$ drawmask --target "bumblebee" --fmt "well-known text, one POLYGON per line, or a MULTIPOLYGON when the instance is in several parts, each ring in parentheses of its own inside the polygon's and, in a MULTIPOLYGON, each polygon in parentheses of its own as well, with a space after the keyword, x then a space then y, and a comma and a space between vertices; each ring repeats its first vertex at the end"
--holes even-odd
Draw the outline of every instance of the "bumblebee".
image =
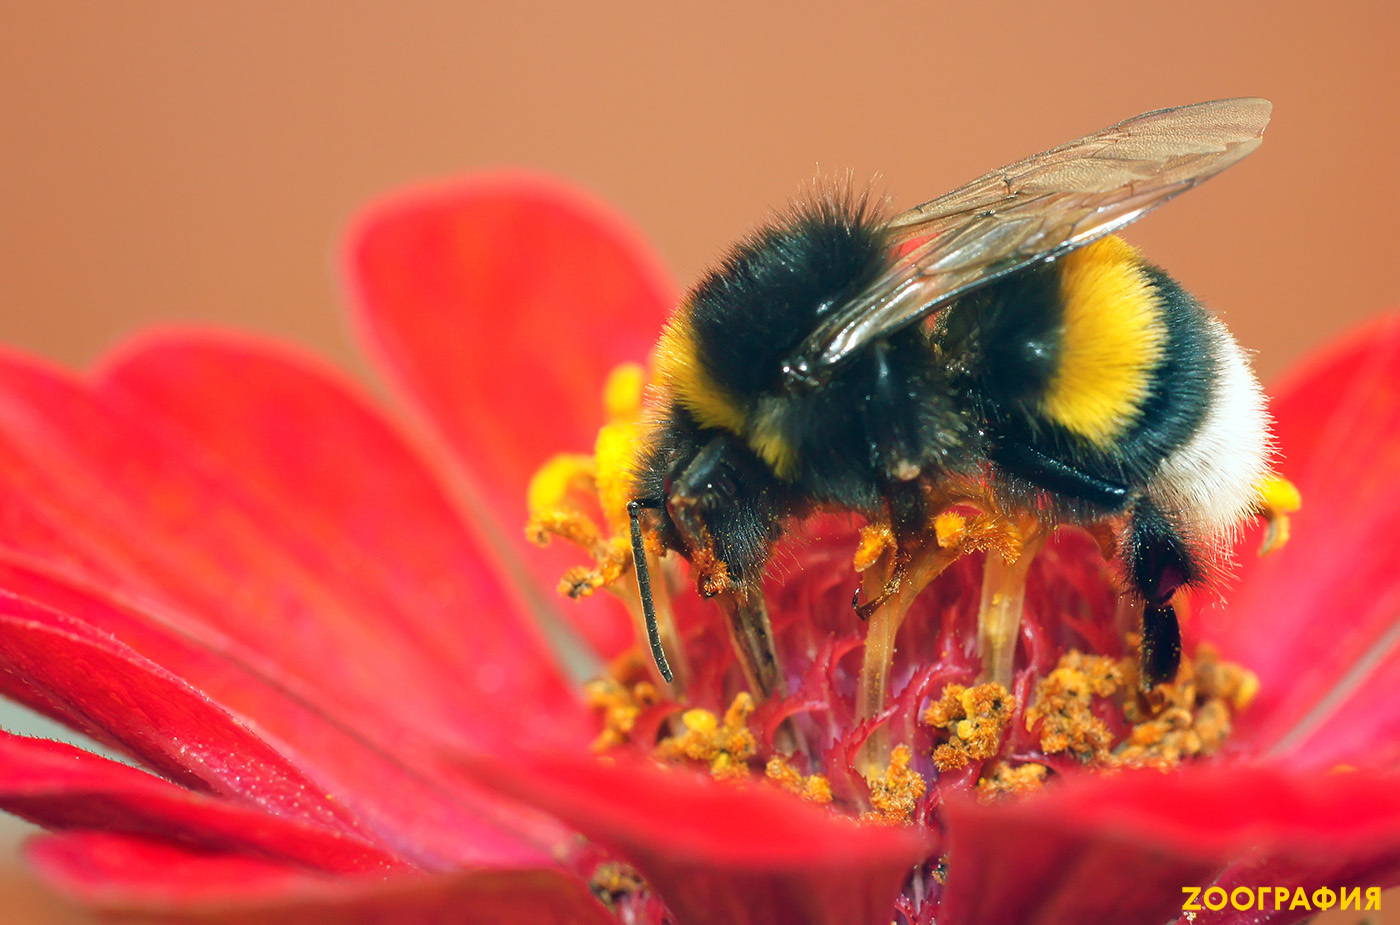
POLYGON ((1144 683, 1175 677, 1181 640, 1171 600, 1181 587, 1207 584, 1238 522, 1255 504, 1256 486, 1269 470, 1269 426, 1263 397, 1243 352, 1222 324, 1165 272, 1146 262, 1113 232, 1247 156, 1259 145, 1272 107, 1262 99, 1231 99, 1151 112, 1012 164, 890 219, 858 194, 821 195, 745 238, 689 293, 662 333, 656 352, 658 390, 647 435, 635 463, 629 512, 632 553, 652 651, 663 676, 671 681, 653 607, 646 547, 676 551, 690 561, 701 593, 720 600, 751 685, 763 696, 783 690, 760 584, 770 551, 789 523, 819 510, 851 511, 889 526, 901 547, 924 536, 948 485, 981 485, 990 504, 1047 525, 1114 523, 1124 592, 1142 608, 1144 683))

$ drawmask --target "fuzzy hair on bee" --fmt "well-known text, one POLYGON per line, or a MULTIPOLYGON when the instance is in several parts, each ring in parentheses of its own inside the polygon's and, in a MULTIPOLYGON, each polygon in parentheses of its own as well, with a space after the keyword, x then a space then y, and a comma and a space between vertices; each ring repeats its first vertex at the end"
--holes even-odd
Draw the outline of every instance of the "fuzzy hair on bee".
POLYGON ((686 296, 660 336, 655 356, 659 388, 648 433, 635 461, 631 518, 634 560, 658 666, 670 677, 654 626, 644 537, 691 560, 701 593, 721 599, 752 687, 768 696, 783 687, 760 590, 769 552, 788 525, 818 510, 850 511, 888 525, 905 546, 926 532, 936 504, 958 495, 949 486, 982 486, 986 504, 1048 525, 1114 523, 1125 592, 1143 604, 1143 678, 1154 682, 1175 676, 1181 645, 1171 600, 1181 587, 1209 585, 1236 526, 1254 505, 1256 486, 1269 472, 1268 421, 1262 394, 1242 351, 1221 323, 1166 272, 1148 263, 1113 232, 1257 148, 1270 104, 1246 98, 1152 112, 1017 163, 890 219, 865 196, 839 190, 812 197, 739 242, 686 296))

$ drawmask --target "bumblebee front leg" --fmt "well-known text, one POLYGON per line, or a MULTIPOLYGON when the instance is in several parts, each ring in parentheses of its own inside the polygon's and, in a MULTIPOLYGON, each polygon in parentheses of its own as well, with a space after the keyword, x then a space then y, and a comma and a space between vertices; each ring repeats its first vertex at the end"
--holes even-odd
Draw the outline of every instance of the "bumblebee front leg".
POLYGON ((766 471, 749 458, 747 451, 726 438, 715 438, 696 455, 670 486, 667 504, 673 523, 695 571, 697 588, 704 597, 714 598, 724 614, 739 663, 754 694, 763 699, 786 695, 786 686, 762 590, 763 574, 777 521, 773 506, 777 491, 766 471))
POLYGON ((1151 503, 1144 499, 1136 505, 1132 519, 1129 551, 1132 580, 1145 603, 1142 618, 1141 683, 1144 690, 1175 678, 1181 659, 1181 636, 1177 617, 1171 603, 1175 592, 1198 576, 1199 566, 1184 535, 1151 503))

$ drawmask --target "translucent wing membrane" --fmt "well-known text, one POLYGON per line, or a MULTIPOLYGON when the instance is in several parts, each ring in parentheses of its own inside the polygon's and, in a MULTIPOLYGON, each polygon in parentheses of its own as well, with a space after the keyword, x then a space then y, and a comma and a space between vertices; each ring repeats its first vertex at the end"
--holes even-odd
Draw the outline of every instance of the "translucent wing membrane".
POLYGON ((811 386, 822 382, 848 355, 920 319, 957 296, 1020 268, 1055 257, 1122 228, 1168 200, 1236 163, 1259 146, 1272 106, 1263 99, 1245 98, 1210 102, 1147 113, 992 172, 945 195, 900 214, 888 223, 892 246, 906 241, 914 244, 891 269, 865 291, 836 309, 804 342, 785 367, 790 381, 811 386))

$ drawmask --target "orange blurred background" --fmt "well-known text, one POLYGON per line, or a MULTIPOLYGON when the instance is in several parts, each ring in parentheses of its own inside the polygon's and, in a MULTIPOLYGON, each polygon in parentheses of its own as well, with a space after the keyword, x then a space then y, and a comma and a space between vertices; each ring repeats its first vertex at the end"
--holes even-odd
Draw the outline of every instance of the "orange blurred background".
POLYGON ((693 280, 718 250, 817 175, 875 177, 900 208, 932 197, 986 170, 1145 110, 1233 95, 1266 95, 1276 108, 1264 147, 1241 166, 1133 227, 1127 236, 1224 316, 1268 379, 1346 325, 1400 303, 1397 259, 1400 5, 1376 1, 1312 5, 1253 2, 971 4, 819 2, 758 8, 754 3, 664 4, 268 2, 200 3, 128 0, 110 5, 48 0, 0 9, 0 342, 80 366, 140 326, 165 322, 230 324, 296 340, 367 375, 344 330, 332 265, 336 236, 360 202, 402 183, 495 166, 522 165, 562 175, 613 203, 640 226, 681 281, 693 280))

